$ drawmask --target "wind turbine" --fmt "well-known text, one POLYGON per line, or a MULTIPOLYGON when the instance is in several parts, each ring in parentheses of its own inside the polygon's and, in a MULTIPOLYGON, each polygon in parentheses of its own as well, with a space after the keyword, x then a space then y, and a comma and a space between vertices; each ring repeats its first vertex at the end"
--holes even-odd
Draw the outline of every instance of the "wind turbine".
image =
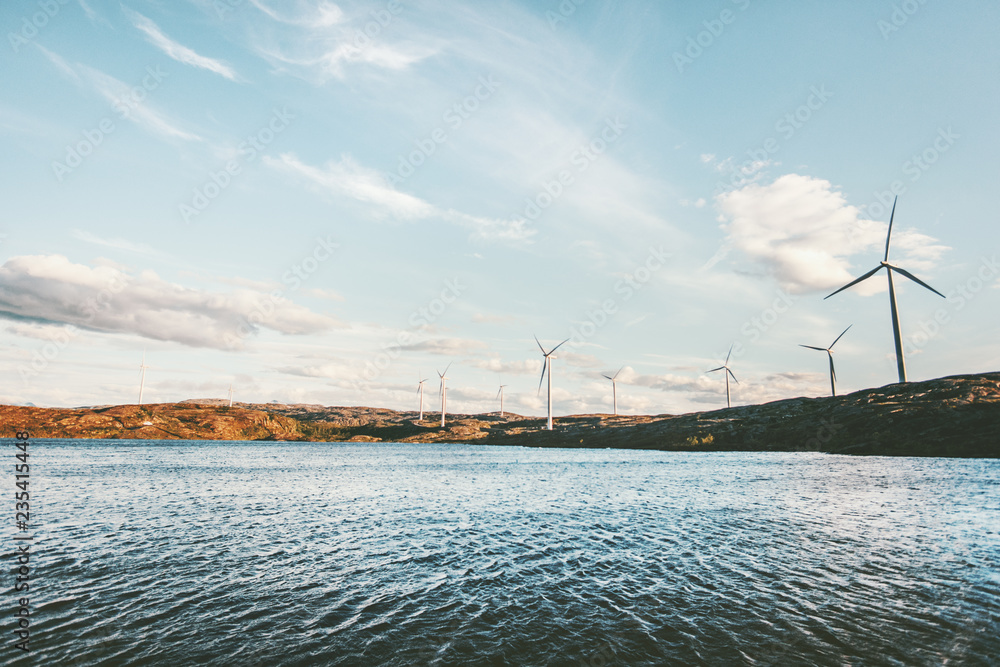
POLYGON ((422 421, 424 417, 423 400, 423 396, 424 384, 428 379, 423 379, 418 382, 419 408, 419 414, 418 421, 422 421))
POLYGON ((447 393, 446 382, 447 379, 446 374, 451 364, 449 363, 444 372, 438 372, 440 379, 440 386, 439 391, 441 398, 441 427, 444 428, 445 424, 446 402, 447 393))
POLYGON ((229 389, 229 406, 231 409, 233 402, 233 388, 231 383, 230 382, 229 389))
POLYGON ((142 405, 142 399, 144 384, 145 371, 148 367, 145 363, 145 351, 143 351, 142 361, 140 365, 140 385, 139 390, 138 405, 142 405))
POLYGON ((604 375, 602 376, 612 381, 613 391, 614 415, 618 416, 617 400, 616 385, 616 379, 624 367, 622 368, 612 376, 604 375))
POLYGON ((800 344, 801 347, 827 352, 829 359, 829 364, 831 388, 832 396, 836 397, 836 388, 835 383, 836 379, 832 354, 832 349, 840 339, 853 325, 849 325, 835 340, 828 348, 823 348, 800 344))
POLYGON ((540 392, 541 387, 546 375, 546 371, 548 371, 547 414, 547 430, 553 430, 552 399, 552 377, 551 364, 554 357, 550 357, 557 349, 571 339, 566 339, 547 352, 546 352, 535 335, 535 340, 543 354, 543 366, 538 391, 540 392))
POLYGON ((912 280, 945 299, 945 296, 907 271, 889 263, 888 259, 892 227, 897 196, 894 200, 887 235, 884 257, 879 266, 837 290, 824 298, 826 299, 850 287, 867 279, 885 267, 888 279, 889 296, 899 382, 906 382, 906 374, 901 335, 892 273, 894 271, 912 280))
POLYGON ((725 370, 726 383, 727 407, 731 407, 729 377, 731 376, 734 381, 739 384, 737 379, 728 366, 728 362, 734 345, 732 345, 723 365, 717 368, 712 369, 706 372, 715 372, 721 370, 725 370))
POLYGON ((499 389, 497 396, 500 401, 500 417, 504 417, 503 400, 503 389, 508 385, 500 384, 499 389))

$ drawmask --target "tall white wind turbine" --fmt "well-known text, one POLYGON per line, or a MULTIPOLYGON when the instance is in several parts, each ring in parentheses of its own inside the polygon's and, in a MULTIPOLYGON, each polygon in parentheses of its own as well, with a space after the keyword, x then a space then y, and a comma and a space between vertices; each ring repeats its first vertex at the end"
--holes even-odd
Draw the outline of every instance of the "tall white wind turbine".
POLYGON ((423 401, 424 385, 427 379, 423 379, 418 381, 419 408, 419 414, 418 421, 422 421, 424 417, 423 401))
POLYGON ((140 381, 138 401, 138 405, 142 405, 142 400, 144 385, 145 372, 148 367, 145 363, 145 350, 143 353, 142 360, 140 366, 140 381))
POLYGON ((543 355, 543 366, 538 391, 540 392, 541 386, 548 370, 547 414, 547 430, 553 430, 552 397, 552 360, 556 358, 551 356, 557 349, 571 339, 566 339, 547 352, 535 336, 535 340, 543 355))
POLYGON ((858 278, 825 297, 825 300, 846 289, 867 279, 885 267, 887 273, 890 305, 899 382, 906 382, 906 373, 901 335, 893 279, 893 272, 897 272, 945 299, 945 296, 907 271, 888 262, 892 226, 897 197, 894 201, 887 234, 884 257, 880 265, 858 278))
POLYGON ((828 348, 824 348, 800 344, 801 347, 820 351, 824 351, 828 354, 829 360, 829 365, 831 388, 832 396, 836 397, 836 378, 832 354, 832 349, 840 339, 853 325, 849 325, 834 341, 828 348))
POLYGON ((500 417, 504 417, 503 398, 503 390, 508 385, 500 384, 499 389, 497 396, 500 401, 500 414, 499 412, 500 417))
POLYGON ((706 372, 715 372, 721 370, 725 370, 724 374, 726 378, 727 407, 731 407, 730 390, 729 378, 732 377, 733 381, 739 384, 737 379, 728 366, 728 364, 734 345, 731 345, 729 352, 723 365, 717 368, 712 369, 706 372))
POLYGON ((616 384, 616 380, 619 374, 620 374, 624 367, 623 367, 612 376, 604 375, 602 376, 608 379, 612 382, 613 389, 613 393, 614 415, 618 417, 617 399, 616 384))
POLYGON ((231 409, 233 402, 233 388, 232 383, 230 383, 229 388, 228 394, 229 398, 229 406, 231 409))
POLYGON ((444 372, 438 372, 440 379, 440 386, 439 391, 441 399, 441 427, 444 428, 445 422, 447 391, 446 382, 447 378, 446 374, 451 364, 449 363, 444 372))

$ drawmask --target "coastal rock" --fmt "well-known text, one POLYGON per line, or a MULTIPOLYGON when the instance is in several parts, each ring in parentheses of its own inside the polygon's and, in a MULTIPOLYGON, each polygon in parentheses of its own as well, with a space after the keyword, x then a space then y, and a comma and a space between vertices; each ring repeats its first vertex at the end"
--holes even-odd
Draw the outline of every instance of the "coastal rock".
POLYGON ((229 408, 227 401, 203 399, 172 404, 106 406, 87 408, 59 409, 0 405, 0 425, 10 437, 18 430, 29 430, 34 438, 94 438, 341 441, 368 442, 466 443, 553 447, 630 448, 681 451, 813 451, 849 454, 978 457, 1000 458, 1000 373, 985 373, 890 385, 837 397, 786 399, 769 403, 679 415, 636 416, 578 415, 555 418, 555 431, 544 430, 545 420, 513 414, 448 415, 445 428, 440 427, 439 415, 427 412, 421 422, 415 412, 399 412, 380 408, 238 403, 229 408))

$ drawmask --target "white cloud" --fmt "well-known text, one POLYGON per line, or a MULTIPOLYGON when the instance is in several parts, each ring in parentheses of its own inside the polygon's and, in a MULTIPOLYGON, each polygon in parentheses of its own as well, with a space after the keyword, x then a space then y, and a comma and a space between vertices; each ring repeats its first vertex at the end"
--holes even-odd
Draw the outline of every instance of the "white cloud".
MULTIPOLYGON (((717 196, 717 202, 726 223, 724 227, 728 234, 722 248, 734 247, 778 280, 784 290, 795 293, 826 290, 848 283, 880 259, 873 254, 857 268, 847 258, 857 253, 884 248, 886 224, 859 219, 859 209, 852 206, 825 180, 790 173, 766 185, 753 184, 717 196)), ((920 268, 928 269, 946 248, 935 244, 930 237, 910 231, 898 230, 894 229, 893 244, 920 268)), ((866 284, 867 291, 879 291, 879 287, 866 284)), ((726 254, 721 250, 718 259, 726 254)))
POLYGON ((153 21, 144 16, 127 9, 123 9, 137 29, 145 33, 149 41, 171 58, 185 64, 210 71, 233 81, 237 80, 237 75, 233 69, 221 61, 200 55, 191 49, 176 42, 165 35, 153 21))
POLYGON ((77 265, 60 255, 12 257, 0 267, 0 315, 18 321, 69 324, 101 332, 135 334, 154 340, 171 341, 190 346, 224 349, 240 346, 240 332, 266 328, 286 334, 306 334, 326 330, 337 324, 336 320, 312 312, 283 298, 273 299, 269 293, 244 290, 226 293, 206 292, 166 282, 150 270, 131 275, 113 267, 77 265))

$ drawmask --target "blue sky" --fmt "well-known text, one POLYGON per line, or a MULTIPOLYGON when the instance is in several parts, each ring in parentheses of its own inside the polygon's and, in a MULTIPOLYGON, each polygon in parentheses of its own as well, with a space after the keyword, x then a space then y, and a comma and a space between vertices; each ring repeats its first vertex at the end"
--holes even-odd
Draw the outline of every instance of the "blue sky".
POLYGON ((501 381, 509 411, 543 415, 536 334, 547 347, 569 337, 554 364, 555 415, 611 411, 611 386, 601 375, 619 370, 619 407, 623 413, 675 413, 725 406, 724 378, 704 371, 719 365, 733 344, 734 404, 829 393, 826 359, 798 344, 825 346, 851 324, 835 351, 840 392, 896 381, 887 292, 883 274, 826 301, 822 297, 879 264, 894 190, 899 196, 890 258, 948 296, 945 300, 902 278, 897 289, 910 380, 997 370, 1000 232, 996 216, 1000 7, 984 0, 955 6, 937 1, 766 4, 755 0, 704 2, 334 2, 37 0, 2 4, 5 39, 0 52, 0 176, 5 212, 0 229, 0 331, 4 403, 67 406, 136 402, 140 360, 147 356, 145 403, 225 396, 231 382, 237 400, 416 408, 416 384, 449 365, 449 411, 493 412, 501 381))

